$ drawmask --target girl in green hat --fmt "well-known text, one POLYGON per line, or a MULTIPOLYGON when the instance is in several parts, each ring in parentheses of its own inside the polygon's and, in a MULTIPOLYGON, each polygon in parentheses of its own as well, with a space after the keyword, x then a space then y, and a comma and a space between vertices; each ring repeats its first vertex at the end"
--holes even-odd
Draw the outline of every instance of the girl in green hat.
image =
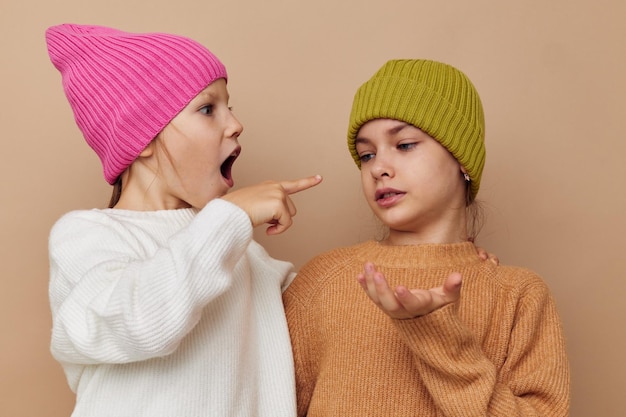
POLYGON ((306 263, 284 296, 295 358, 299 415, 309 416, 567 416, 569 407, 569 369, 561 323, 554 301, 544 281, 532 271, 517 267, 497 265, 480 258, 473 243, 475 233, 472 212, 485 160, 484 119, 480 98, 470 80, 461 71, 442 63, 424 60, 391 60, 356 91, 348 131, 348 147, 361 173, 363 193, 372 211, 389 229, 385 238, 327 252, 306 263))

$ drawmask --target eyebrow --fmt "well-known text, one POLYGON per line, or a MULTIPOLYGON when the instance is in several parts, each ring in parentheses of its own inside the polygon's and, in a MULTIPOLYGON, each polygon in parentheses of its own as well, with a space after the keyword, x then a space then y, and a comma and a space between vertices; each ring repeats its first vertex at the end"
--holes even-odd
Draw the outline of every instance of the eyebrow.
POLYGON ((205 99, 213 99, 217 96, 213 93, 204 91, 197 96, 205 99))
MULTIPOLYGON (((201 98, 205 100, 211 101, 219 98, 221 94, 207 91, 203 91, 198 94, 197 98, 201 98)), ((230 97, 227 93, 226 96, 226 101, 229 101, 230 97)))

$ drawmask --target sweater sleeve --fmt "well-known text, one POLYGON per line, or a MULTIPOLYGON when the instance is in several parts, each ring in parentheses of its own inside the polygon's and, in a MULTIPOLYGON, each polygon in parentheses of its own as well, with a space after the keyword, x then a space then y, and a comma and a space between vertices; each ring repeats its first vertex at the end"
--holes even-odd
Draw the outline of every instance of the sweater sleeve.
POLYGON ((66 215, 52 228, 49 241, 51 278, 49 291, 53 320, 51 348, 54 357, 61 362, 80 364, 115 363, 133 362, 171 354, 200 319, 202 309, 231 286, 235 265, 245 252, 252 237, 252 229, 248 217, 237 207, 223 200, 213 200, 195 216, 189 225, 172 236, 152 254, 143 254, 128 234, 89 212, 78 212, 74 215, 66 215))
POLYGON ((569 370, 560 323, 555 306, 546 286, 541 282, 536 282, 526 288, 518 303, 510 339, 501 341, 508 344, 506 361, 499 370, 484 354, 479 343, 468 328, 459 319, 456 305, 450 305, 428 315, 412 320, 393 320, 406 343, 414 353, 421 376, 438 408, 438 416, 567 416, 569 401, 569 370))

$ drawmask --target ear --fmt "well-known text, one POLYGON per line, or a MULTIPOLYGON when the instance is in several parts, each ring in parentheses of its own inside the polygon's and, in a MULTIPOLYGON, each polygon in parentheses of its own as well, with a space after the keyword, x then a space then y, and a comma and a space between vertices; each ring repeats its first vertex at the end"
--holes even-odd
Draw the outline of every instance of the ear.
POLYGON ((464 179, 466 183, 466 185, 470 183, 471 181, 471 179, 467 171, 463 166, 459 165, 460 166, 460 170, 464 179))
POLYGON ((142 151, 138 156, 138 157, 147 158, 151 157, 154 154, 155 150, 155 142, 153 139, 142 151))

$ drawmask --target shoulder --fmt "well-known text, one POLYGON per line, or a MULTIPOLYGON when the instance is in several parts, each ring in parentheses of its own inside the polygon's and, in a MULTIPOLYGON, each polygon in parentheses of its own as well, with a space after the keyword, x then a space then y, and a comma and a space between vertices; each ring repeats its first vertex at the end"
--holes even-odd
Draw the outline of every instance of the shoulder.
POLYGON ((341 270, 352 264, 361 263, 357 261, 357 255, 359 254, 361 245, 357 245, 335 248, 319 254, 308 261, 304 265, 299 271, 299 275, 303 276, 315 275, 313 276, 328 275, 334 275, 337 270, 341 270))
POLYGON ((143 212, 126 210, 104 209, 93 209, 89 210, 79 210, 68 212, 56 221, 51 230, 50 235, 50 242, 53 243, 71 238, 72 239, 87 240, 91 237, 95 237, 100 240, 115 236, 127 239, 126 234, 132 229, 149 229, 157 225, 161 226, 167 223, 169 219, 163 218, 152 218, 143 212))
POLYGON ((506 265, 500 265, 493 268, 494 274, 502 285, 510 285, 518 287, 537 286, 544 286, 546 285, 541 276, 531 269, 525 267, 506 265))
POLYGON ((310 299, 317 293, 330 288, 331 281, 335 284, 348 280, 352 281, 361 269, 363 264, 358 258, 359 249, 361 245, 355 245, 355 246, 341 247, 324 252, 314 257, 304 264, 297 273, 296 277, 286 291, 286 297, 294 299, 310 299))
POLYGON ((109 249, 125 244, 128 240, 124 236, 120 226, 103 210, 94 209, 69 212, 57 220, 51 229, 48 241, 48 245, 51 261, 59 263, 72 260, 76 262, 86 261, 109 249))
POLYGON ((69 212, 58 219, 51 229, 48 244, 50 269, 51 285, 63 286, 63 283, 77 281, 92 267, 113 258, 124 257, 129 252, 127 248, 128 240, 112 225, 113 221, 106 214, 103 210, 94 209, 69 212))
POLYGON ((56 221, 55 226, 66 223, 70 223, 76 221, 80 221, 84 220, 89 221, 104 217, 103 216, 104 211, 99 209, 91 209, 87 210, 75 210, 68 212, 64 214, 56 221))
POLYGON ((281 275, 291 274, 294 268, 293 264, 287 261, 280 260, 272 257, 261 244, 254 240, 251 240, 248 246, 247 251, 251 263, 275 272, 281 275))
POLYGON ((550 290, 547 284, 539 274, 528 268, 516 266, 502 265, 501 266, 493 267, 491 277, 494 281, 501 289, 502 291, 511 295, 515 294, 517 298, 530 300, 535 299, 540 300, 544 300, 551 297, 550 290))
POLYGON ((94 210, 78 210, 69 212, 60 217, 53 225, 50 232, 50 239, 52 242, 76 235, 84 236, 95 227, 106 227, 111 223, 111 219, 107 216, 103 210, 92 209, 94 210))
POLYGON ((165 213, 156 213, 153 217, 143 212, 136 212, 128 210, 100 209, 71 211, 56 221, 50 232, 48 244, 51 258, 63 257, 80 259, 82 257, 99 257, 106 253, 115 257, 137 253, 144 253, 147 245, 151 247, 155 245, 152 235, 167 234, 170 229, 176 230, 180 228, 179 224, 172 225, 172 221, 165 217, 165 213))

